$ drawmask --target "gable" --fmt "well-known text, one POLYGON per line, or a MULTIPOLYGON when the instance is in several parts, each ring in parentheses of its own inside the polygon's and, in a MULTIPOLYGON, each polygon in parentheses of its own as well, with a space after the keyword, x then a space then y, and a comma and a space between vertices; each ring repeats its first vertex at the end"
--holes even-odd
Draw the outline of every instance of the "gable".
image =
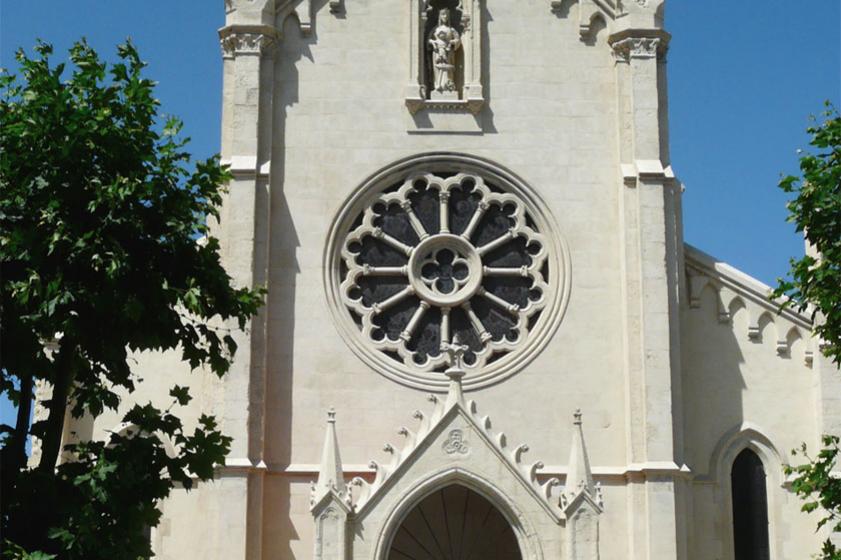
MULTIPOLYGON (((362 523, 373 509, 399 501, 414 488, 423 486, 426 481, 448 473, 460 474, 465 481, 473 480, 477 486, 497 485, 502 493, 529 510, 540 508, 557 524, 563 518, 560 509, 550 501, 551 488, 559 483, 555 478, 542 484, 537 481, 536 471, 544 465, 539 461, 531 463, 523 462, 523 456, 528 450, 527 444, 509 448, 504 433, 493 434, 489 420, 477 421, 476 414, 460 404, 456 404, 443 413, 438 421, 414 443, 407 441, 407 447, 400 451, 393 450, 394 460, 389 465, 377 466, 377 480, 372 484, 367 496, 361 495, 356 516, 362 523)), ((362 486, 358 481, 356 487, 362 486)))

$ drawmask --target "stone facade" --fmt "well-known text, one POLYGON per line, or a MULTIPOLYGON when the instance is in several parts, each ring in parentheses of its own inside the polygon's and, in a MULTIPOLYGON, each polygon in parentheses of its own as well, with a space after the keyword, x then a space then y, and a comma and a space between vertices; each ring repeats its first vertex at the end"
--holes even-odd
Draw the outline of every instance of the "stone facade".
MULTIPOLYGON (((787 452, 804 441, 814 448, 822 432, 841 433, 840 377, 820 355, 807 318, 788 311, 778 315, 764 285, 682 242, 681 185, 669 165, 664 0, 405 0, 226 0, 227 24, 220 32, 224 70, 222 153, 234 173, 218 230, 229 272, 240 285, 268 285, 268 305, 238 337, 240 352, 225 380, 193 373, 170 354, 139 356, 144 382, 135 399, 165 401, 171 377, 153 375, 164 368, 193 386, 195 412, 215 413, 235 443, 217 481, 171 497, 152 539, 159 559, 397 559, 395 533, 426 496, 455 484, 493 506, 512 530, 522 559, 732 559, 733 542, 730 470, 736 454, 749 447, 761 458, 766 475, 771 558, 795 558, 819 547, 813 519, 804 516, 781 471, 787 452), (480 207, 476 231, 489 231, 482 240, 466 230, 480 207)), ((116 426, 117 413, 83 429, 101 436, 116 426)))

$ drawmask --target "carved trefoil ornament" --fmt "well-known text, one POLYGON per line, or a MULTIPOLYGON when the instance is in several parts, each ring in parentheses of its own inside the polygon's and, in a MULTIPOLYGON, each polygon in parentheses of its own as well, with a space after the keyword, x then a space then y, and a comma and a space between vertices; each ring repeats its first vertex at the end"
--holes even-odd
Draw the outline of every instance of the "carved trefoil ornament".
POLYGON ((469 111, 476 114, 484 105, 481 70, 482 66, 481 31, 482 19, 481 0, 410 0, 412 38, 410 42, 409 82, 406 94, 406 105, 413 114, 424 109, 450 111, 469 111))
POLYGON ((466 455, 469 451, 469 445, 465 438, 464 431, 461 429, 454 429, 449 432, 447 437, 442 446, 443 451, 448 455, 452 455, 456 454, 461 455, 466 455))

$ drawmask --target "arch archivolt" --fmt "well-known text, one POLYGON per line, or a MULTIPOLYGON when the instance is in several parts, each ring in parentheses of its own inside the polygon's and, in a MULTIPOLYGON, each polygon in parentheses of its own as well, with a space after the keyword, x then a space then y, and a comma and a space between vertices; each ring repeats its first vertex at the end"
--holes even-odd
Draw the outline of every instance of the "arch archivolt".
POLYGON ((782 468, 784 464, 782 456, 764 430, 752 423, 746 422, 741 425, 730 430, 721 438, 713 451, 707 476, 715 476, 717 480, 721 480, 721 475, 726 473, 729 477, 729 470, 737 455, 745 449, 750 449, 758 455, 762 462, 768 476, 773 478, 776 485, 782 486, 785 481, 782 468))
POLYGON ((510 525, 518 541, 523 560, 543 560, 543 553, 538 534, 524 513, 512 497, 487 478, 460 467, 449 467, 436 472, 414 483, 402 493, 388 512, 379 530, 373 532, 378 535, 373 559, 379 560, 388 560, 388 554, 395 534, 411 511, 416 507, 429 495, 451 485, 460 485, 478 494, 490 502, 503 516, 510 525))
POLYGON ((781 518, 780 509, 781 502, 780 491, 786 488, 787 483, 783 470, 784 463, 783 457, 772 441, 761 428, 751 423, 745 423, 728 431, 719 441, 712 454, 707 475, 696 477, 697 482, 715 482, 715 501, 719 508, 719 518, 721 522, 718 532, 718 540, 721 547, 721 559, 726 560, 734 560, 733 511, 731 472, 736 457, 747 448, 755 453, 761 461, 765 472, 771 558, 776 558, 780 547, 778 541, 781 518))

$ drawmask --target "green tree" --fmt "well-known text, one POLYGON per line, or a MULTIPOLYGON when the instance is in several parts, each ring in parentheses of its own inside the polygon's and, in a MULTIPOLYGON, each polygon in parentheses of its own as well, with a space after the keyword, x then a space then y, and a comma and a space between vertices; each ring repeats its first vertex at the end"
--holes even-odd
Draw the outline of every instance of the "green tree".
MULTIPOLYGON (((814 333, 821 342, 821 352, 836 365, 841 365, 841 115, 828 103, 821 121, 808 128, 814 153, 805 154, 799 159, 802 177, 790 176, 781 179, 780 188, 795 196, 788 204, 789 219, 804 236, 817 255, 809 254, 800 259, 791 259, 791 280, 780 280, 774 296, 785 298, 783 306, 791 306, 812 315, 814 333)), ((841 532, 841 480, 833 476, 839 454, 839 436, 825 434, 822 439, 823 447, 815 458, 809 457, 805 445, 798 451, 808 461, 804 464, 786 468, 787 474, 794 475, 793 490, 805 500, 802 510, 807 512, 820 511, 823 515, 817 527, 829 526, 833 532, 841 532)), ((841 560, 841 552, 828 540, 823 544, 822 557, 826 559, 841 560)))
POLYGON ((70 64, 51 65, 52 46, 39 42, 31 59, 21 50, 16 54, 20 75, 0 74, 0 261, 2 265, 2 330, 0 334, 0 389, 19 407, 15 426, 2 425, 2 529, 5 557, 89 559, 148 558, 151 552, 143 530, 159 523, 158 504, 177 484, 190 489, 194 479, 208 480, 223 461, 231 443, 208 415, 189 431, 176 414, 191 399, 186 387, 172 387, 172 406, 163 410, 150 404, 133 406, 122 419, 134 427, 131 433, 113 434, 108 442, 84 441, 66 449, 74 459, 58 465, 66 413, 96 416, 119 405, 120 395, 134 391, 137 379, 131 368, 133 351, 178 349, 192 368, 205 367, 221 377, 226 371, 237 346, 226 325, 242 329, 262 304, 263 291, 235 287, 220 263, 219 244, 207 227, 207 217, 219 218, 217 210, 230 175, 216 157, 193 163, 180 136, 181 122, 172 118, 162 121, 152 81, 142 75, 144 65, 131 42, 118 47, 116 63, 107 66, 83 40, 70 48, 70 64), (39 380, 52 385, 48 419, 30 425, 33 387, 39 380), (39 465, 28 469, 25 445, 31 435, 42 441, 39 465), (166 453, 166 440, 177 449, 173 457, 166 453))

